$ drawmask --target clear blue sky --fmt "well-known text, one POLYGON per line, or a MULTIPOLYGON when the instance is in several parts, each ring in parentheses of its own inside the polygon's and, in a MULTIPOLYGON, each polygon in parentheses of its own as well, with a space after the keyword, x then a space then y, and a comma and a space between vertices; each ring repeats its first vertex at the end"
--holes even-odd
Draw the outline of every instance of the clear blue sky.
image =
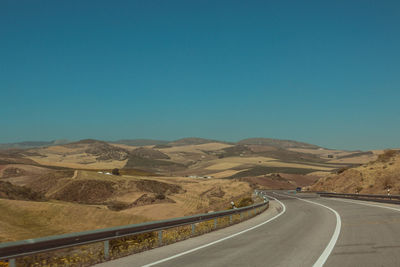
POLYGON ((1 0, 0 5, 0 143, 28 140, 78 139, 91 138, 107 140, 145 138, 170 140, 190 136, 219 139, 233 141, 249 137, 266 137, 298 140, 333 148, 366 149, 400 147, 400 1, 320 1, 185 1, 82 1, 61 1, 1 0))

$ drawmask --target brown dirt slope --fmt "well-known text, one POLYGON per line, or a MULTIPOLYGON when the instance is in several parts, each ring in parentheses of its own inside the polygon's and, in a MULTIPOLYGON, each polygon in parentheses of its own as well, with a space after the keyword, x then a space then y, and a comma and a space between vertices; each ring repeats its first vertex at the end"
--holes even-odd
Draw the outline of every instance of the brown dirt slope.
POLYGON ((32 155, 32 153, 27 153, 29 152, 25 151, 14 149, 11 149, 7 150, 0 150, 0 165, 7 164, 37 164, 32 160, 25 157, 28 155, 32 155))
POLYGON ((136 187, 139 191, 149 192, 157 194, 171 194, 184 193, 185 191, 183 190, 181 186, 175 184, 171 184, 158 181, 154 180, 141 179, 141 180, 134 181, 132 182, 136 187))
POLYGON ((346 169, 347 168, 339 169, 337 173, 318 180, 315 184, 310 187, 310 190, 349 193, 354 193, 358 192, 364 194, 386 194, 389 188, 392 194, 400 194, 400 155, 398 151, 393 150, 389 150, 378 156, 378 159, 367 164, 362 165, 358 167, 346 169))
POLYGON ((44 201, 45 197, 41 194, 33 191, 29 188, 27 187, 14 185, 12 184, 13 183, 0 181, 0 198, 15 200, 21 200, 40 201, 44 201))
POLYGON ((9 178, 22 176, 26 174, 25 170, 24 170, 20 168, 12 167, 8 167, 10 168, 5 168, 2 172, 1 178, 9 178))
POLYGON ((88 204, 101 204, 105 201, 112 196, 115 190, 115 183, 110 181, 90 180, 73 180, 67 184, 61 189, 52 195, 51 194, 51 198, 64 201, 81 203, 88 204))
POLYGON ((70 169, 54 169, 30 165, 20 164, 10 164, 4 165, 0 169, 0 179, 3 181, 11 182, 12 184, 20 186, 25 186, 41 194, 45 194, 53 187, 57 184, 60 179, 66 178, 70 178, 74 175, 74 171, 70 169))
MULTIPOLYGON (((113 202, 121 196, 126 195, 134 195, 138 193, 146 193, 150 195, 171 195, 185 192, 180 185, 163 182, 155 180, 132 178, 117 176, 110 176, 99 174, 92 172, 80 171, 76 178, 62 179, 55 187, 51 189, 48 198, 70 202, 85 204, 91 204, 106 205, 113 202)), ((125 204, 131 204, 125 201, 125 204)))

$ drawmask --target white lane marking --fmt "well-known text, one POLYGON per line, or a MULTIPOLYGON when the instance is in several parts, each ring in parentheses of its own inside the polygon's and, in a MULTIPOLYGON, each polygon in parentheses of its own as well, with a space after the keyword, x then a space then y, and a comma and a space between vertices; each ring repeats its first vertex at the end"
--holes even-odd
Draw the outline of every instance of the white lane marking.
POLYGON ((337 211, 329 207, 322 204, 307 200, 296 197, 286 195, 281 195, 274 192, 274 194, 286 197, 294 198, 300 200, 321 206, 328 209, 334 213, 337 221, 335 230, 332 236, 330 241, 325 249, 318 259, 314 264, 313 267, 319 267, 323 266, 331 253, 338 239, 341 229, 341 220, 340 216, 337 211))
POLYGON ((155 262, 144 265, 141 267, 147 267, 162 263, 185 255, 196 251, 213 245, 232 238, 257 228, 270 222, 274 220, 286 212, 286 206, 280 201, 275 198, 272 199, 274 199, 283 207, 282 211, 278 214, 264 222, 247 229, 231 235, 221 239, 212 242, 195 248, 189 250, 169 257, 163 259, 155 262))
POLYGON ((377 205, 361 202, 360 202, 361 200, 352 201, 348 200, 340 199, 330 198, 330 199, 338 201, 350 203, 362 205, 376 207, 388 209, 393 210, 400 212, 400 209, 392 207, 387 206, 377 205))

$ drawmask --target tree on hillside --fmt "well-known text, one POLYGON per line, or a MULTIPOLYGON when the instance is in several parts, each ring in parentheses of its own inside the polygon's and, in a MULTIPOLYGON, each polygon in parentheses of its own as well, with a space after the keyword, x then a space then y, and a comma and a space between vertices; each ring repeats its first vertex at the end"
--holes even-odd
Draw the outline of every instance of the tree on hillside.
POLYGON ((112 171, 112 174, 115 175, 120 175, 119 169, 118 168, 114 168, 112 171))

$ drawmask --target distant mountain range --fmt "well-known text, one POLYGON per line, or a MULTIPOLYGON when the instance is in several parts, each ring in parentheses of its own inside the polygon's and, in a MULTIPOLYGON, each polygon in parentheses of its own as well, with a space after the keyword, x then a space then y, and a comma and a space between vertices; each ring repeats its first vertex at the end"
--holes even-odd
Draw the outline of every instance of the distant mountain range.
POLYGON ((0 149, 25 149, 41 147, 57 145, 62 145, 70 143, 70 142, 71 141, 62 139, 63 140, 43 141, 28 141, 13 143, 6 143, 0 144, 0 149))
POLYGON ((288 148, 299 148, 316 149, 320 148, 319 146, 302 142, 295 141, 289 140, 274 139, 268 138, 248 138, 250 139, 245 139, 238 142, 237 143, 237 144, 244 145, 262 145, 274 147, 287 149, 288 148))
MULTIPOLYGON (((216 140, 193 137, 185 138, 172 141, 147 139, 128 139, 113 141, 105 141, 107 142, 113 144, 120 144, 132 146, 176 146, 197 145, 211 143, 235 144, 242 145, 258 145, 269 146, 277 148, 301 148, 318 149, 319 146, 302 142, 267 138, 250 138, 239 141, 235 143, 216 140)), ((67 140, 55 140, 53 141, 29 141, 13 143, 6 143, 0 144, 0 149, 24 149, 44 147, 58 145, 62 145, 72 143, 77 143, 67 140)), ((103 141, 91 139, 78 140, 78 143, 92 142, 98 141, 103 142, 103 141)))
POLYGON ((144 146, 161 145, 165 145, 169 143, 170 141, 161 140, 145 139, 127 139, 123 140, 111 141, 110 143, 127 145, 134 146, 144 146))
POLYGON ((211 143, 226 143, 228 142, 215 140, 209 139, 200 138, 194 137, 190 137, 188 138, 184 138, 173 141, 168 143, 168 145, 173 146, 178 146, 193 145, 197 145, 211 143))

